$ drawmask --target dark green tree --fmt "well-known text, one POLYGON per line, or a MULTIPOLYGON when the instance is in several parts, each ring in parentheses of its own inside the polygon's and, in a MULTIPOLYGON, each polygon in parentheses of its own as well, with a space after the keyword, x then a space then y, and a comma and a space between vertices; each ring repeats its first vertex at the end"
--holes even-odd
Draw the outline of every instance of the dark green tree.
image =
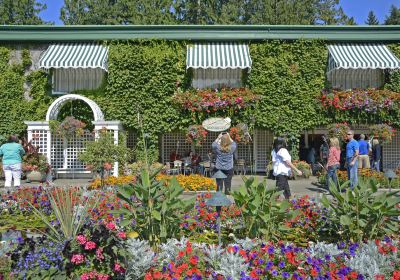
POLYGON ((316 0, 314 4, 314 8, 315 16, 314 24, 333 25, 344 24, 355 25, 354 19, 348 17, 340 6, 339 0, 316 0))
POLYGON ((400 23, 400 8, 398 8, 394 5, 392 5, 390 9, 389 15, 386 18, 384 24, 387 25, 399 25, 400 23))
POLYGON ((123 24, 171 24, 175 23, 175 17, 171 9, 172 5, 172 1, 168 0, 137 0, 133 1, 127 0, 64 0, 64 5, 61 10, 61 19, 66 25, 75 24, 80 24, 84 25, 89 24, 104 24, 108 25, 123 24))
POLYGON ((39 2, 35 0, 0 0, 0 24, 2 25, 6 24, 25 25, 34 25, 46 23, 38 16, 40 12, 46 9, 46 5, 39 2))
POLYGON ((365 22, 366 24, 371 25, 379 25, 379 22, 375 15, 376 14, 372 11, 371 10, 368 14, 367 22, 366 20, 365 22))

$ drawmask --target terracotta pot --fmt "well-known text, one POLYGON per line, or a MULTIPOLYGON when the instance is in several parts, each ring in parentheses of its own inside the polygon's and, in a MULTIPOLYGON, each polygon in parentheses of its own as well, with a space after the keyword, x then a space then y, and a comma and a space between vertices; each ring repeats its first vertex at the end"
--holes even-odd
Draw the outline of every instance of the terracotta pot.
POLYGON ((35 171, 28 171, 26 175, 27 179, 31 182, 41 182, 45 181, 46 175, 45 173, 39 171, 33 170, 35 171))

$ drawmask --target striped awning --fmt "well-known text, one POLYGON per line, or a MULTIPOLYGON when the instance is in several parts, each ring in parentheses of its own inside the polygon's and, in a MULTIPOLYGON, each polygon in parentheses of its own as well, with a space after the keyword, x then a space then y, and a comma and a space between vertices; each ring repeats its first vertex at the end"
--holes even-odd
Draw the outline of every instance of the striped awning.
POLYGON ((252 63, 250 56, 249 49, 248 45, 244 44, 236 43, 210 43, 204 44, 196 43, 187 46, 187 68, 195 68, 193 69, 201 68, 205 69, 209 68, 216 69, 226 69, 228 68, 235 69, 239 68, 240 69, 250 68, 252 63))
POLYGON ((379 44, 336 44, 328 46, 329 53, 328 68, 328 73, 333 70, 340 69, 396 69, 400 68, 400 61, 385 45, 379 44))
POLYGON ((48 49, 44 53, 40 59, 39 63, 39 67, 47 69, 54 68, 100 68, 107 71, 108 48, 102 45, 90 43, 66 43, 64 44, 56 44, 50 45, 48 49))

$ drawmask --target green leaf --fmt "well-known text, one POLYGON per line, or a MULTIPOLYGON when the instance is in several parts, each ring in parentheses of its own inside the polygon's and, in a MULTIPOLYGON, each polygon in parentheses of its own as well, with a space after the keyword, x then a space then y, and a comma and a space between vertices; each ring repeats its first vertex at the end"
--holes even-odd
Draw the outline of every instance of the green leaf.
POLYGON ((154 209, 151 213, 152 217, 159 221, 161 221, 161 216, 160 212, 159 212, 155 210, 154 209))
POLYGON ((352 222, 351 218, 349 216, 345 215, 341 215, 340 218, 340 223, 343 225, 347 226, 351 224, 352 222))

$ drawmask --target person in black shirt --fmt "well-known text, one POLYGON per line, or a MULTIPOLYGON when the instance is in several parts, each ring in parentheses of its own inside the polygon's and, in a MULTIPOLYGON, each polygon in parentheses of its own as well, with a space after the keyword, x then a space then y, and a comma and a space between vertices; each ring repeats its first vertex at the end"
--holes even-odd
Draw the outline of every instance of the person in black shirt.
POLYGON ((379 172, 380 170, 381 153, 381 146, 378 139, 373 139, 372 144, 372 151, 373 169, 374 169, 379 172))

